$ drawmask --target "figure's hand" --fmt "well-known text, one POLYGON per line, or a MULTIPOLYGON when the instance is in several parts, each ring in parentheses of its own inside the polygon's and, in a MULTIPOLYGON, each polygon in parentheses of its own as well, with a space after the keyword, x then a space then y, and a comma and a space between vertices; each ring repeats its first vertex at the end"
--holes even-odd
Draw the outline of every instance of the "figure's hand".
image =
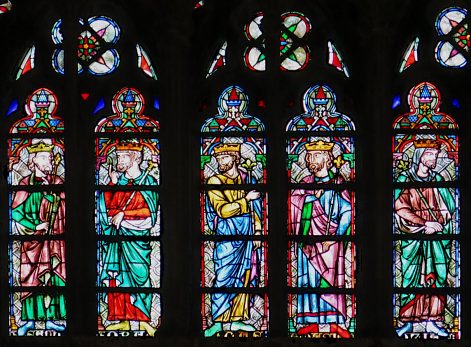
POLYGON ((47 231, 49 228, 49 222, 43 222, 36 226, 36 231, 40 231, 42 230, 47 231))
POLYGON ((429 221, 425 223, 425 228, 424 233, 427 234, 433 234, 437 232, 439 232, 443 230, 443 226, 440 223, 432 221, 429 221))
POLYGON ((318 189, 320 190, 316 190, 314 194, 317 199, 318 199, 323 195, 324 191, 323 189, 318 189))
POLYGON ((247 201, 252 201, 260 198, 261 195, 260 192, 253 190, 249 192, 248 192, 246 196, 245 197, 247 201))
POLYGON ((118 230, 119 228, 121 223, 124 217, 124 212, 120 211, 122 212, 120 212, 111 218, 111 222, 118 230))
POLYGON ((9 157, 9 161, 8 165, 9 171, 12 171, 13 170, 13 166, 17 164, 19 161, 19 157, 15 157, 11 156, 13 157, 9 157))
POLYGON ((332 245, 335 244, 335 241, 323 241, 322 244, 322 248, 323 252, 327 252, 332 245))
POLYGON ((253 243, 253 249, 256 250, 259 248, 261 248, 262 242, 261 240, 254 240, 253 243))
POLYGON ((110 163, 109 167, 108 172, 110 179, 112 183, 113 184, 117 184, 119 176, 119 173, 115 171, 113 171, 112 166, 110 163))

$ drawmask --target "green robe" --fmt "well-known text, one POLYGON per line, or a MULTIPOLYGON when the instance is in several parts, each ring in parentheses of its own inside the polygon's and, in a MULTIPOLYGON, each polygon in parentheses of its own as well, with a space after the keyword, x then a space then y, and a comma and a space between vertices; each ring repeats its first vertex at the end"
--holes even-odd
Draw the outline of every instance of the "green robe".
MULTIPOLYGON (((100 254, 102 261, 102 269, 100 275, 100 282, 105 285, 111 279, 116 279, 119 287, 138 288, 151 288, 150 272, 152 247, 148 240, 137 240, 133 237, 144 237, 151 236, 150 231, 157 221, 157 206, 158 196, 155 191, 145 190, 138 190, 125 210, 130 213, 134 206, 145 206, 150 213, 150 225, 146 227, 137 227, 140 216, 136 213, 134 222, 136 227, 126 227, 122 224, 118 229, 109 222, 114 214, 112 210, 124 206, 132 192, 104 192, 99 195, 98 204, 98 221, 101 234, 109 236, 124 236, 129 237, 126 241, 116 242, 109 242, 105 241, 101 243, 100 254)), ((151 318, 152 293, 132 293, 133 305, 143 312, 147 317, 151 318)), ((149 175, 141 181, 143 173, 135 179, 135 185, 138 181, 142 185, 156 185, 155 178, 149 175)), ((126 186, 129 182, 122 174, 118 181, 118 185, 126 186)))
MULTIPOLYGON (((20 284, 24 286, 40 287, 45 286, 49 287, 53 286, 60 287, 65 286, 65 249, 63 240, 37 240, 32 241, 22 241, 21 246, 20 279, 20 284)), ((20 235, 36 235, 41 236, 45 235, 45 230, 37 231, 36 226, 49 220, 50 216, 47 212, 50 206, 55 203, 57 210, 52 228, 48 231, 50 235, 59 235, 64 232, 65 224, 65 210, 63 197, 58 194, 39 192, 30 192, 20 191, 15 193, 12 203, 11 219, 16 222, 16 228, 20 235)), ((64 294, 48 294, 24 292, 21 298, 21 312, 22 320, 29 321, 62 320, 66 319, 66 311, 64 294)), ((22 180, 21 184, 37 186, 44 185, 43 181, 38 180, 32 175, 22 180)), ((57 177, 48 176, 48 182, 55 184, 64 183, 57 177)))
MULTIPOLYGON (((398 229, 404 233, 416 231, 421 234, 426 221, 438 221, 444 229, 434 235, 444 235, 453 233, 454 227, 455 200, 449 188, 428 187, 430 188, 418 188, 396 189, 395 194, 395 218, 398 229)), ((451 240, 399 240, 399 244, 401 251, 402 288, 436 288, 445 287, 449 270, 451 255, 451 240)), ((424 316, 437 320, 443 316, 444 301, 442 297, 430 295, 428 296, 412 294, 401 294, 400 298, 401 314, 403 320, 422 321, 424 316), (420 312, 428 308, 419 308, 424 305, 424 300, 428 300, 429 306, 435 306, 427 312, 420 312)), ((397 178, 399 182, 411 182, 411 174, 407 172, 397 178)), ((444 179, 437 174, 433 174, 427 181, 438 182, 444 179)), ((413 181, 418 181, 416 177, 413 181)))

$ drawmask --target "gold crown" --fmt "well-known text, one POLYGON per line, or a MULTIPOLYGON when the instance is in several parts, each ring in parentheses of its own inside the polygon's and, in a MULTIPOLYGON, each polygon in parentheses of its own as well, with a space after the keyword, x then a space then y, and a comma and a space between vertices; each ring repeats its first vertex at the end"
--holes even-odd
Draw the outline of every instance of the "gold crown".
POLYGON ((34 153, 43 152, 52 152, 54 147, 54 145, 50 144, 46 144, 46 143, 41 141, 41 142, 34 144, 30 145, 32 146, 27 147, 27 149, 30 154, 34 153))
POLYGON ((120 151, 142 151, 143 147, 143 146, 136 142, 120 142, 116 147, 117 150, 120 151))
POLYGON ((333 143, 327 142, 322 141, 324 140, 319 140, 319 141, 308 143, 305 146, 306 150, 309 151, 331 151, 334 145, 333 143))
POLYGON ((220 144, 214 147, 213 153, 216 154, 214 155, 221 154, 227 152, 240 152, 240 144, 236 144, 226 143, 224 144, 220 144))
POLYGON ((438 141, 431 139, 419 139, 414 141, 414 144, 416 148, 427 148, 440 149, 440 144, 438 141))

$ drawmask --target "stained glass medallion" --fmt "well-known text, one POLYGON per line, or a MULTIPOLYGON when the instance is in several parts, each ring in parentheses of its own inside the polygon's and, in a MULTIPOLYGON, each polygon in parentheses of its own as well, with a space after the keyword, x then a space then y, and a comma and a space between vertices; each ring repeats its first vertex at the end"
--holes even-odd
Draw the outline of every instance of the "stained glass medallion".
POLYGON ((64 74, 64 58, 63 39, 62 30, 61 32, 62 24, 62 19, 58 19, 54 24, 51 31, 51 37, 52 41, 56 47, 53 53, 51 62, 54 69, 57 73, 64 74))
MULTIPOLYGON (((441 97, 437 87, 428 82, 422 82, 411 89, 408 100, 410 111, 397 117, 393 125, 395 132, 393 136, 393 230, 394 236, 393 247, 393 268, 395 293, 393 297, 394 315, 394 326, 398 336, 407 339, 460 339, 460 304, 458 291, 460 286, 460 193, 457 187, 459 142, 456 133, 458 126, 452 117, 439 111, 441 97)), ((448 28, 443 24, 442 28, 445 32, 448 28)))
POLYGON ((98 239, 97 248, 97 310, 98 316, 97 335, 102 336, 154 336, 160 326, 161 312, 160 282, 161 260, 159 183, 160 185, 160 145, 156 135, 159 130, 159 123, 151 118, 143 115, 145 104, 143 95, 133 87, 125 87, 118 91, 113 98, 112 103, 113 114, 99 121, 96 127, 96 159, 95 228, 98 239))
POLYGON ((268 328, 268 297, 266 292, 268 272, 267 265, 268 200, 264 186, 266 182, 264 125, 259 118, 247 114, 249 99, 244 90, 238 86, 230 86, 221 93, 218 104, 218 114, 207 119, 202 126, 201 153, 201 177, 202 189, 200 194, 201 224, 201 285, 203 290, 201 309, 203 334, 207 337, 258 337, 267 336, 268 328))
MULTIPOLYGON (((79 60, 77 68, 79 73, 86 71, 93 75, 98 76, 106 75, 111 73, 118 67, 120 60, 117 50, 113 47, 119 39, 121 30, 115 21, 110 18, 103 16, 94 16, 86 20, 80 19, 79 21, 83 31, 77 36, 77 55, 79 60)), ((60 18, 53 26, 51 33, 52 42, 57 46, 52 56, 52 64, 55 71, 64 75, 64 60, 63 37, 61 32, 62 22, 60 18)))
POLYGON ((311 32, 311 24, 308 18, 301 13, 297 12, 287 12, 281 15, 282 29, 280 35, 280 58, 281 62, 280 69, 283 71, 292 71, 301 70, 305 68, 309 62, 310 54, 308 46, 303 44, 303 40, 311 32))
POLYGON ((41 88, 31 93, 25 104, 26 116, 14 122, 10 129, 11 136, 8 141, 8 151, 9 161, 8 168, 9 202, 9 240, 10 314, 10 324, 9 335, 14 336, 59 336, 66 330, 66 299, 64 290, 66 285, 66 258, 64 234, 66 230, 65 195, 64 188, 65 176, 63 131, 64 125, 60 117, 55 114, 58 102, 56 95, 49 89, 41 88))
POLYGON ((265 40, 263 34, 263 21, 264 15, 262 12, 258 12, 245 26, 244 29, 245 35, 250 44, 246 49, 244 53, 244 60, 245 64, 250 70, 255 71, 266 71, 265 48, 265 40))
POLYGON ((437 62, 446 67, 453 68, 461 68, 467 65, 467 59, 469 50, 471 46, 471 42, 469 32, 469 27, 467 21, 467 11, 465 8, 457 7, 450 7, 442 11, 437 17, 435 25, 436 30, 439 36, 439 41, 436 46, 435 51, 435 58, 437 62))
POLYGON ((303 96, 303 106, 305 113, 294 117, 288 123, 286 129, 290 136, 287 140, 287 170, 289 182, 288 201, 288 284, 289 288, 287 301, 288 315, 288 331, 290 337, 321 338, 350 338, 355 335, 356 319, 356 299, 354 295, 356 254, 353 235, 355 234, 355 192, 349 184, 354 181, 355 155, 353 138, 350 134, 355 128, 350 118, 336 111, 336 97, 331 89, 324 85, 317 85, 308 89, 303 96))

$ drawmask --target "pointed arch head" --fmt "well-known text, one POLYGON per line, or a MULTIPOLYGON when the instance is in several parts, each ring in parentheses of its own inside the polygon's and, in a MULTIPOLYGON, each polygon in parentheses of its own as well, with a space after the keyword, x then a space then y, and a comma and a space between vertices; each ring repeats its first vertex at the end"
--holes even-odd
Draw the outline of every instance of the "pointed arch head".
POLYGON ((57 96, 50 90, 46 88, 39 88, 30 95, 26 101, 25 106, 25 111, 27 116, 19 120, 12 125, 10 129, 10 133, 55 133, 62 132, 64 127, 62 119, 54 114, 57 110, 58 100, 57 96))
POLYGON ((393 124, 393 128, 398 129, 457 129, 458 126, 453 117, 444 113, 440 112, 441 96, 437 87, 433 84, 429 82, 421 82, 410 90, 408 97, 409 112, 398 117, 393 124))
POLYGON ((336 97, 331 88, 325 85, 316 85, 306 90, 306 91, 303 97, 303 108, 306 113, 313 113, 318 105, 323 105, 328 113, 335 111, 336 105, 336 97))
POLYGON ((124 87, 115 94, 112 100, 112 105, 113 115, 101 120, 98 124, 95 129, 96 132, 159 132, 159 122, 148 117, 143 114, 145 103, 143 95, 136 89, 132 87, 124 87))
POLYGON ((286 129, 288 131, 346 131, 355 130, 355 125, 349 117, 336 111, 336 96, 330 87, 326 85, 316 85, 307 89, 303 96, 302 105, 305 113, 300 115, 296 116, 288 122, 286 129))
POLYGON ((112 101, 112 109, 114 113, 123 117, 126 117, 126 110, 132 108, 134 114, 141 115, 143 111, 145 103, 143 96, 135 88, 129 87, 124 87, 115 94, 112 101))
POLYGON ((241 87, 234 85, 226 88, 221 94, 218 101, 218 109, 220 114, 223 115, 227 114, 232 108, 237 108, 240 113, 244 114, 248 107, 249 99, 247 95, 241 87))
POLYGON ((232 85, 223 90, 218 100, 218 114, 205 120, 200 132, 236 131, 264 131, 265 129, 264 125, 261 120, 254 116, 249 115, 246 113, 248 108, 249 98, 243 89, 236 85, 232 85))

